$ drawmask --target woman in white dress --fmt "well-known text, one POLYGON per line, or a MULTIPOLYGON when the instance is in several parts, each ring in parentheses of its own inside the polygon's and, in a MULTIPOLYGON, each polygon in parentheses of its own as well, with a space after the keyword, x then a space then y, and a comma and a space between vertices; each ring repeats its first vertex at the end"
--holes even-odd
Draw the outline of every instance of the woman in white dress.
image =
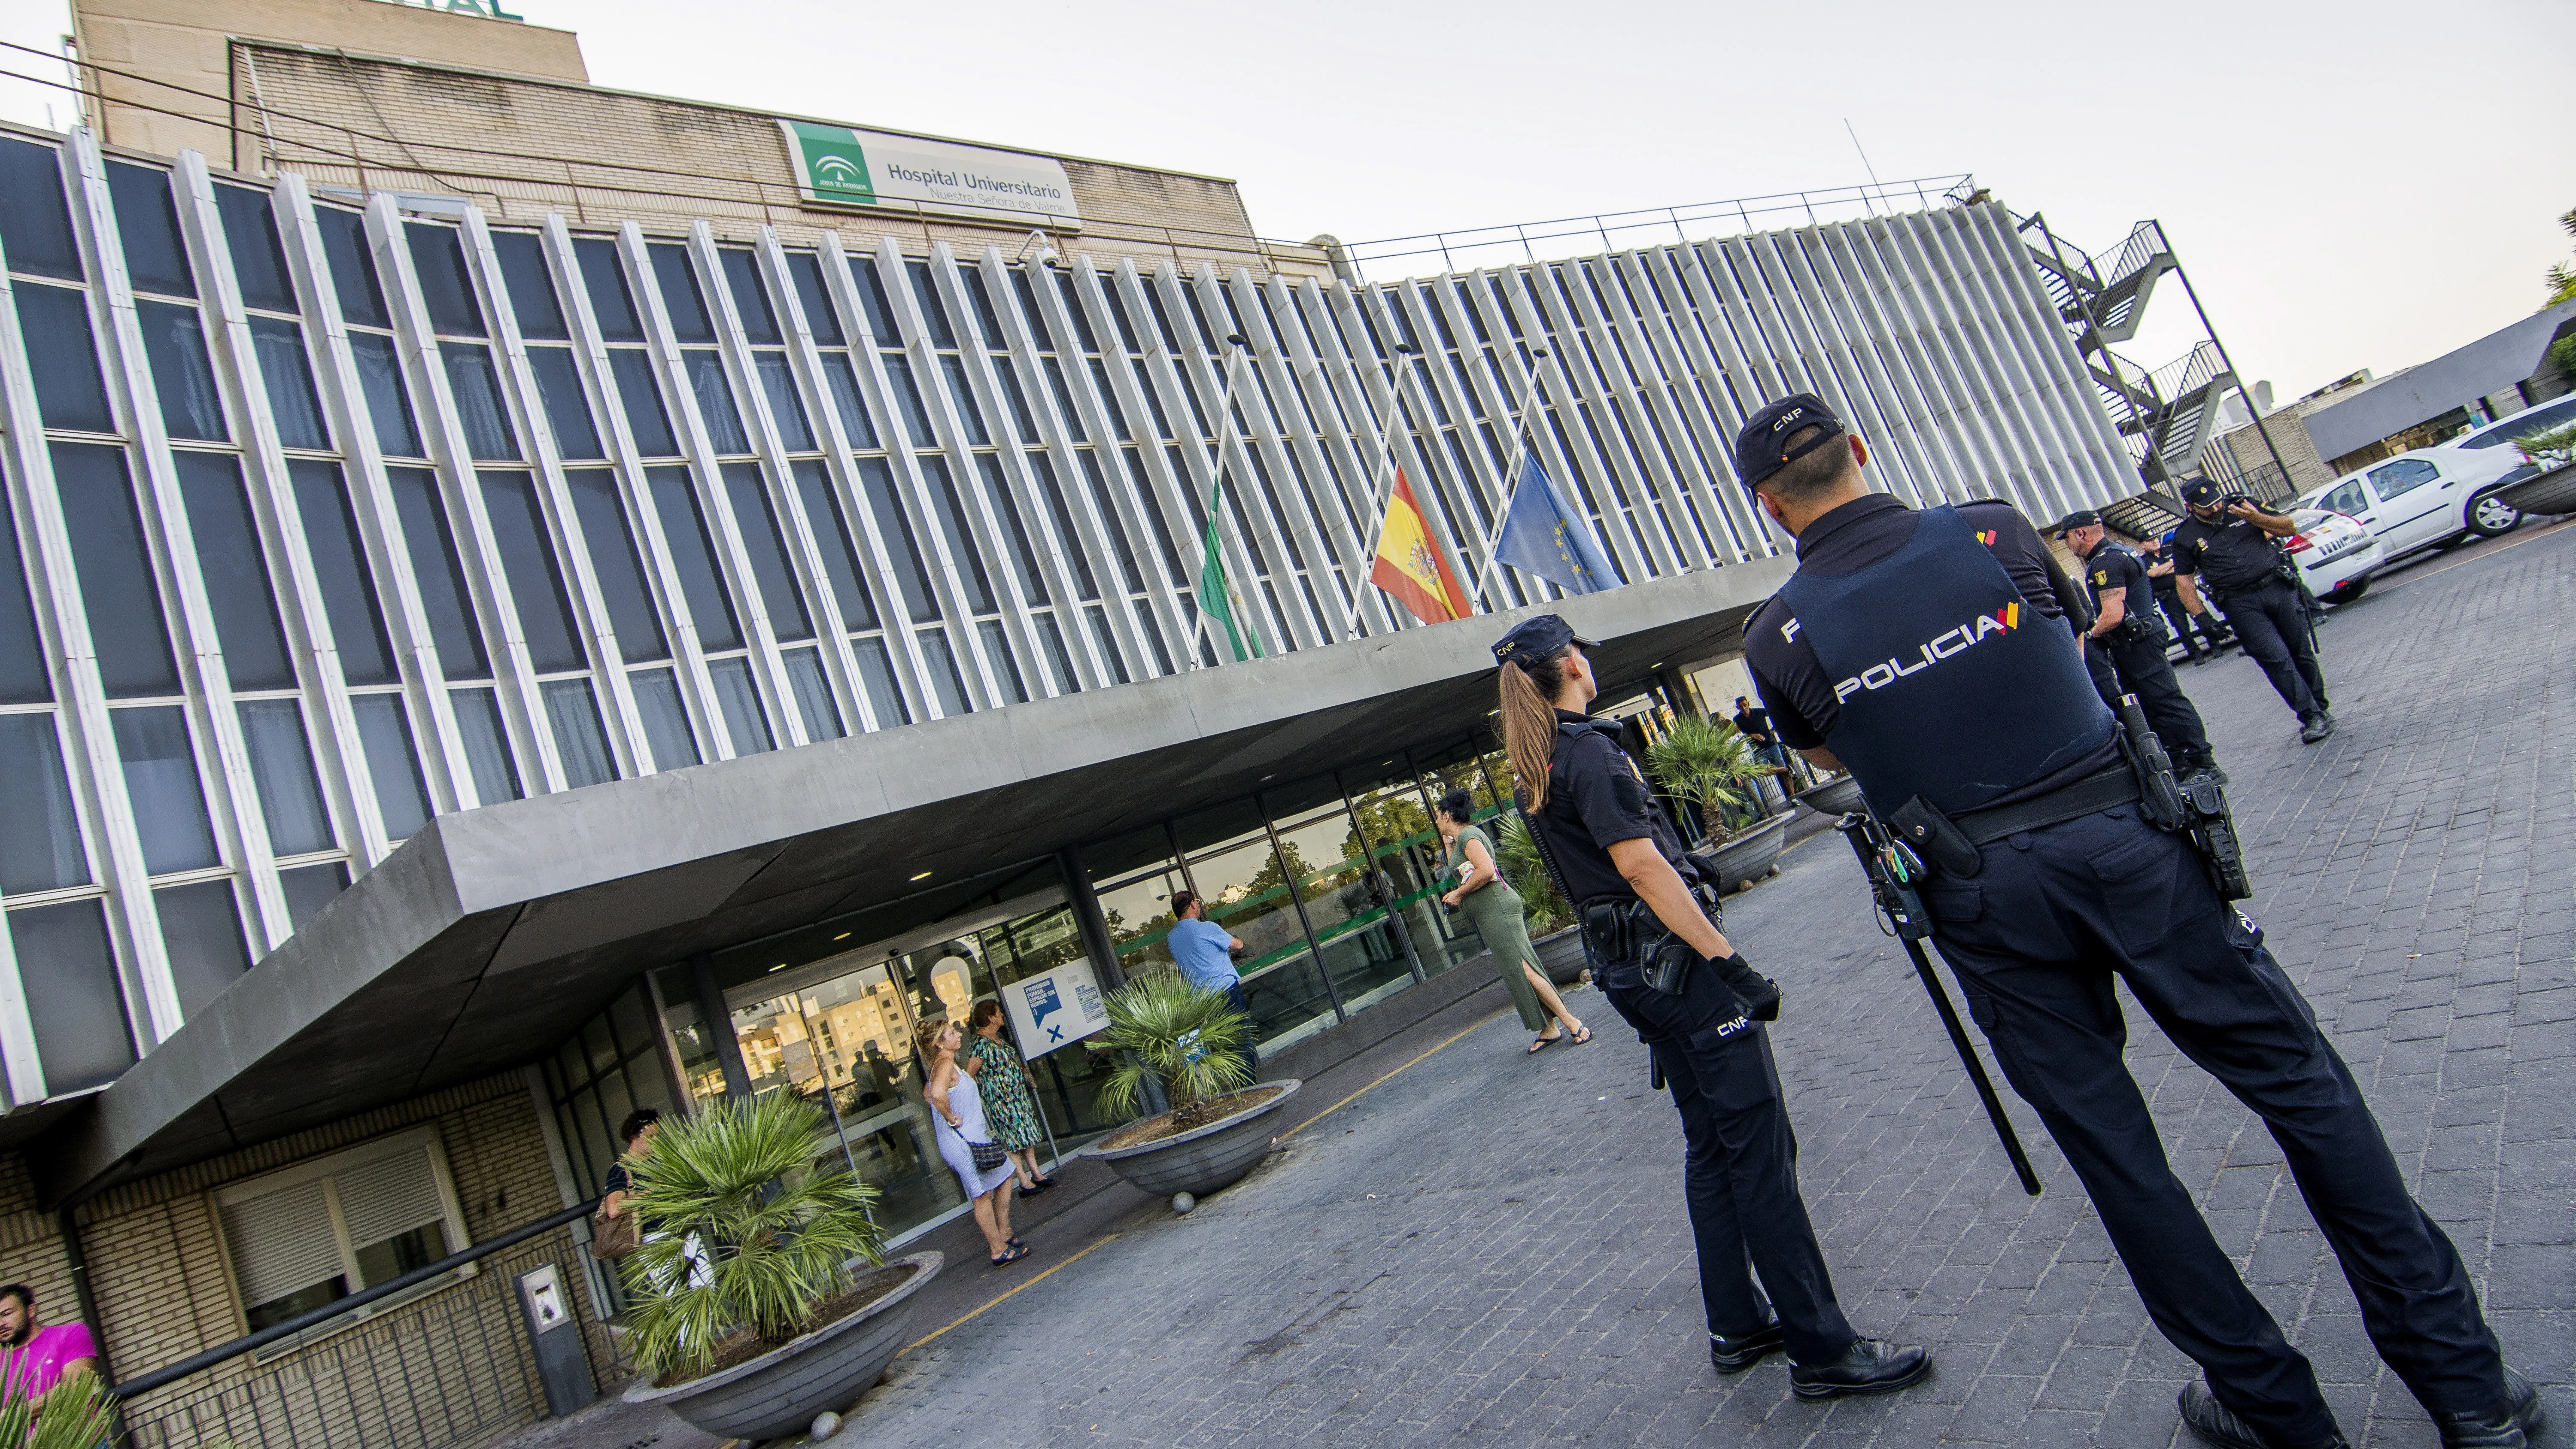
POLYGON ((995 1165, 989 1169, 977 1169, 970 1144, 992 1143, 975 1077, 961 1070, 954 1056, 964 1037, 953 1021, 923 1021, 916 1030, 916 1046, 927 1065, 925 1098, 935 1114, 934 1133, 939 1152, 971 1200, 974 1220, 986 1239, 993 1266, 1004 1266, 1027 1256, 1031 1249, 1011 1233, 1009 1185, 1016 1174, 1007 1155, 994 1151, 995 1165))

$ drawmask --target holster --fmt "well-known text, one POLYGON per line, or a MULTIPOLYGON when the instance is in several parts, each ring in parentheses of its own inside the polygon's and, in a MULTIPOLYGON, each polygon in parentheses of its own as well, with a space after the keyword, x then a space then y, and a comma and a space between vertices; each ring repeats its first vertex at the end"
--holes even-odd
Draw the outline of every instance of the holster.
POLYGON ((1951 819, 1919 794, 1888 816, 1888 823, 1920 859, 1944 874, 1963 879, 1976 877, 1982 870, 1982 853, 1951 819))

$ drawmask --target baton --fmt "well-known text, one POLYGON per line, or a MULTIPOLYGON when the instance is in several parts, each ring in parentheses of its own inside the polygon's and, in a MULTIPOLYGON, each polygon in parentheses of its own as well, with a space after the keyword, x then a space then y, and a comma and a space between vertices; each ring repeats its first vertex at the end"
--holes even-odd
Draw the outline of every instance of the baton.
POLYGON ((1836 827, 1853 847, 1876 893, 1878 907, 1888 915, 1941 1019, 2027 1195, 2040 1196, 2043 1188, 1982 1064, 1920 942, 1931 933, 1909 884, 1896 881, 1870 837, 1875 833, 1875 821, 1857 812, 1843 816, 1836 827))

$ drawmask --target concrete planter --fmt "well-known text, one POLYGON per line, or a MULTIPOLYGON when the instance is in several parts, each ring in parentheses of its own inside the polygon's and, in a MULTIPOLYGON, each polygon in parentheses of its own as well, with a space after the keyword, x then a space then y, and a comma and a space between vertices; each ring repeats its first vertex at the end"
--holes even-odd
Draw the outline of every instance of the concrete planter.
POLYGON ((1791 817, 1782 815, 1762 821, 1743 830, 1723 845, 1698 854, 1697 859, 1713 867, 1721 893, 1743 889, 1772 871, 1783 846, 1786 829, 1791 817))
POLYGON ((1589 966, 1579 927, 1569 927, 1533 941, 1541 967, 1555 985, 1562 987, 1573 984, 1589 966))
POLYGON ((1831 818, 1863 809, 1861 793, 1856 778, 1846 775, 1829 783, 1812 788, 1800 794, 1799 803, 1831 818))
POLYGON ((1098 1143, 1082 1148, 1077 1155, 1098 1158, 1131 1185, 1153 1195, 1167 1197, 1186 1192, 1196 1198, 1225 1188, 1244 1178, 1269 1150, 1279 1109, 1296 1094, 1302 1082, 1292 1079, 1255 1083, 1251 1089, 1274 1087, 1285 1089, 1252 1109, 1178 1135, 1130 1147, 1106 1148, 1098 1143))
POLYGON ((2562 514, 2576 511, 2576 463, 2549 469, 2498 491, 2496 496, 2527 514, 2562 514))
POLYGON ((903 1285, 864 1308, 749 1361, 669 1389, 641 1382, 624 1393, 627 1403, 660 1404, 704 1433, 750 1443, 804 1432, 819 1413, 845 1411, 880 1378, 910 1337, 909 1327, 917 1294, 942 1269, 943 1254, 927 1251, 891 1261, 879 1272, 913 1269, 903 1285))

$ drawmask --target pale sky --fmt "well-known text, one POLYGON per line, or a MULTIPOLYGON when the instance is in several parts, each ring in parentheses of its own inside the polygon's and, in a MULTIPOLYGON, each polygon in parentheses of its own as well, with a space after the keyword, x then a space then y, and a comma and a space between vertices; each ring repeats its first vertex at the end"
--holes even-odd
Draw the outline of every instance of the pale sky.
MULTIPOLYGON (((2107 254, 2141 217, 2161 219, 2238 365, 2287 400, 2363 366, 2384 374, 2466 343, 2538 307, 2543 269, 2576 253, 2554 218, 2576 206, 2576 126, 2569 126, 2566 56, 2576 52, 2576 6, 2561 0, 2316 4, 2171 0, 2158 5, 1646 3, 1432 5, 1325 0, 1299 5, 1120 4, 826 5, 803 0, 513 0, 528 22, 576 30, 598 84, 1234 177, 1261 234, 1294 240, 1329 231, 1349 241, 1852 184, 1868 179, 1846 119, 1882 180, 1971 172, 2017 212, 2043 211, 2060 235, 2107 254)), ((2167 284, 2126 356, 2153 368, 2181 354, 2196 334, 2182 290, 2167 284)), ((66 26, 60 0, 0 0, 0 39, 48 47, 66 26)), ((0 115, 37 124, 68 119, 63 93, 0 80, 0 115)), ((47 71, 45 62, 11 51, 5 69, 47 71)))

